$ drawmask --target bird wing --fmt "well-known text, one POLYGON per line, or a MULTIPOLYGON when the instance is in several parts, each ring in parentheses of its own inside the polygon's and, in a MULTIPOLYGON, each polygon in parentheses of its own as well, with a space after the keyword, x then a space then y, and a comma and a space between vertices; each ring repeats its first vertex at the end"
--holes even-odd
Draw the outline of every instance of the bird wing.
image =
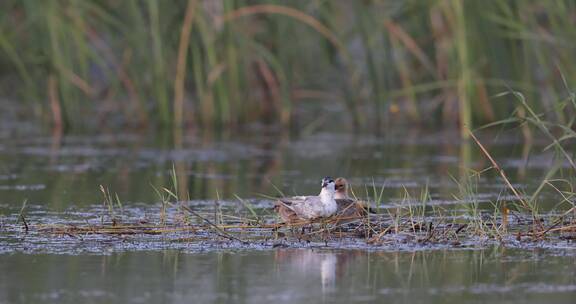
POLYGON ((335 200, 337 204, 338 208, 338 211, 340 211, 346 208, 350 207, 356 202, 355 200, 346 198, 347 199, 337 199, 335 200))
POLYGON ((300 219, 296 212, 280 202, 277 202, 277 204, 275 204, 275 210, 283 220, 284 222, 291 223, 299 221, 300 219))
POLYGON ((337 212, 338 216, 346 218, 351 217, 357 218, 358 217, 365 217, 370 213, 374 214, 376 213, 374 209, 369 207, 369 204, 363 201, 350 199, 335 199, 338 207, 337 212))
POLYGON ((306 199, 306 197, 304 196, 295 196, 293 197, 279 198, 277 202, 276 203, 284 206, 291 209, 296 205, 302 204, 306 199))
POLYGON ((347 199, 336 199, 336 200, 338 207, 338 212, 340 212, 345 211, 349 209, 356 210, 361 210, 361 212, 376 213, 374 209, 370 207, 368 203, 364 201, 359 200, 347 199))
POLYGON ((370 207, 370 203, 365 201, 358 200, 356 203, 357 204, 359 208, 361 208, 367 212, 373 214, 377 214, 376 209, 370 207))
POLYGON ((340 213, 341 212, 352 211, 356 209, 356 201, 352 199, 347 198, 343 198, 341 199, 337 199, 336 201, 336 205, 338 205, 338 211, 336 212, 340 213))
POLYGON ((298 217, 309 219, 314 218, 320 216, 322 212, 322 205, 319 196, 294 196, 296 197, 284 198, 279 199, 277 203, 278 203, 291 210, 295 212, 298 217))

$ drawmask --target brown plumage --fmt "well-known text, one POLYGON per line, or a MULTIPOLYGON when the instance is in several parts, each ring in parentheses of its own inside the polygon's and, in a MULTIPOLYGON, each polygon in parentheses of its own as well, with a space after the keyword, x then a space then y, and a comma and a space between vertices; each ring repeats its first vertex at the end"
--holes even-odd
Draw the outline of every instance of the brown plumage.
POLYGON ((344 178, 340 177, 335 180, 335 186, 336 192, 335 196, 336 202, 338 206, 337 216, 342 219, 342 221, 352 220, 365 217, 370 213, 375 213, 372 209, 367 206, 365 202, 358 200, 351 199, 348 195, 348 181, 344 178))
POLYGON ((348 183, 346 179, 342 177, 338 177, 335 181, 335 191, 336 189, 335 199, 349 199, 348 194, 348 183))
POLYGON ((286 223, 295 223, 301 221, 302 221, 296 213, 295 211, 289 208, 283 203, 280 201, 276 201, 278 202, 275 202, 274 210, 278 213, 281 219, 286 223))

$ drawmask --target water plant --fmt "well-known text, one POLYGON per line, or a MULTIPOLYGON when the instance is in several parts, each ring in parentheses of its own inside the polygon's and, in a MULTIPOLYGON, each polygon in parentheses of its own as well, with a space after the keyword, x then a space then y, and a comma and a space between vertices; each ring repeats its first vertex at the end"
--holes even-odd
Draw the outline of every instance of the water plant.
POLYGON ((526 118, 537 123, 541 118, 561 124, 574 122, 561 99, 574 104, 574 93, 559 84, 572 83, 575 74, 573 50, 576 32, 571 15, 576 6, 569 0, 547 1, 464 1, 452 0, 430 1, 301 1, 187 0, 166 2, 151 0, 103 1, 27 1, 7 0, 0 3, 0 79, 0 93, 6 106, 16 102, 39 121, 59 128, 85 126, 88 118, 89 124, 225 127, 260 121, 288 126, 309 125, 303 109, 310 111, 307 101, 316 100, 332 109, 336 106, 345 125, 381 130, 392 123, 459 125, 463 137, 468 137, 467 129, 504 118, 516 106, 512 100, 496 102, 488 97, 508 86, 522 93, 527 105, 537 113, 546 113, 538 118, 526 107, 526 118))
MULTIPOLYGON (((107 214, 111 221, 112 225, 116 225, 118 221, 121 221, 123 213, 123 207, 120 199, 117 193, 114 193, 114 196, 112 196, 108 188, 107 188, 102 185, 99 186, 101 192, 103 196, 103 207, 107 210, 107 214), (117 214, 116 207, 119 209, 119 215, 117 214)), ((101 217, 101 222, 104 223, 104 214, 101 217)))

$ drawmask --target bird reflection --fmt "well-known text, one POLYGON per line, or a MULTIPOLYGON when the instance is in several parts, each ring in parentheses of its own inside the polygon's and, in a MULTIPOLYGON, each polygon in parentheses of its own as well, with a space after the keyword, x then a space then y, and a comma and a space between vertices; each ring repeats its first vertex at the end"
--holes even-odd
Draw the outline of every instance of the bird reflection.
POLYGON ((346 272, 346 265, 362 252, 350 251, 337 252, 320 250, 306 249, 280 249, 275 252, 275 263, 293 275, 300 276, 303 278, 315 278, 319 277, 322 287, 322 291, 325 293, 335 289, 336 284, 339 279, 343 277, 346 272))

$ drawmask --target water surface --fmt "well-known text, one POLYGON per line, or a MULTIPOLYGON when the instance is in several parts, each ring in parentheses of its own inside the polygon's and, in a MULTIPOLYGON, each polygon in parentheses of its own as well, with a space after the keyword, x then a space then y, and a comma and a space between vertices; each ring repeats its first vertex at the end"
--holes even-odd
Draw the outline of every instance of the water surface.
MULTIPOLYGON (((286 194, 305 194, 319 192, 319 180, 324 176, 346 176, 352 182, 356 195, 364 197, 373 192, 373 187, 385 187, 384 203, 401 200, 407 193, 417 197, 427 188, 434 200, 453 200, 459 186, 474 170, 480 171, 491 166, 472 141, 460 141, 457 132, 441 131, 403 130, 391 131, 381 135, 319 132, 297 136, 280 133, 257 131, 231 135, 199 134, 192 132, 175 140, 172 134, 140 133, 78 134, 53 136, 40 131, 27 131, 22 134, 17 131, 0 133, 0 206, 20 206, 25 199, 30 204, 40 204, 54 210, 63 210, 70 206, 86 206, 102 203, 99 185, 105 185, 125 203, 157 203, 159 200, 152 187, 171 186, 171 172, 175 168, 181 189, 187 189, 192 200, 214 199, 257 198, 259 194, 278 195, 277 188, 286 194)), ((481 139, 519 189, 535 189, 554 164, 553 152, 541 150, 549 143, 543 140, 526 145, 515 131, 496 133, 484 133, 481 139)), ((486 172, 477 182, 475 193, 481 200, 492 199, 507 195, 503 183, 495 172, 486 172)))
MULTIPOLYGON (((407 201, 418 202, 425 190, 430 194, 429 205, 466 212, 465 205, 475 203, 488 212, 493 208, 490 202, 510 198, 496 172, 487 172, 474 182, 472 196, 465 196, 461 188, 473 170, 480 171, 491 166, 472 142, 461 142, 456 132, 402 130, 379 135, 319 132, 296 136, 259 130, 239 135, 189 134, 176 139, 170 134, 117 133, 53 135, 37 130, 0 131, 0 303, 79 303, 137 303, 146 302, 191 303, 284 303, 303 302, 354 303, 381 301, 392 303, 479 303, 499 301, 509 303, 570 303, 575 301, 576 283, 574 243, 567 241, 550 246, 524 245, 511 249, 478 243, 473 246, 426 246, 375 248, 368 250, 325 250, 315 244, 277 249, 267 246, 243 249, 169 240, 160 236, 144 244, 125 238, 83 240, 67 236, 45 238, 33 233, 26 235, 21 223, 16 225, 21 206, 25 200, 29 224, 96 224, 104 212, 99 185, 103 185, 119 195, 128 217, 158 220, 159 200, 152 187, 171 186, 171 172, 176 172, 180 189, 188 189, 191 199, 187 203, 199 210, 213 210, 216 200, 230 214, 247 211, 235 196, 246 199, 266 213, 272 203, 258 194, 277 195, 276 187, 287 194, 317 193, 320 179, 326 175, 349 177, 358 196, 372 196, 374 188, 384 187, 381 207, 388 208, 407 201)), ((517 188, 527 192, 536 188, 552 166, 565 167, 564 162, 554 162, 553 152, 541 150, 549 143, 539 139, 526 146, 516 132, 483 133, 480 138, 505 170, 517 188)), ((557 201, 543 199, 541 205, 543 210, 555 205, 557 201)))
POLYGON ((576 256, 572 253, 541 250, 513 250, 489 248, 483 250, 447 250, 404 252, 376 252, 347 250, 329 251, 317 249, 282 249, 262 251, 228 251, 191 254, 179 251, 136 252, 106 255, 84 255, 78 256, 12 254, 0 258, 0 303, 144 303, 365 303, 377 301, 391 303, 573 303, 576 299, 576 256))

